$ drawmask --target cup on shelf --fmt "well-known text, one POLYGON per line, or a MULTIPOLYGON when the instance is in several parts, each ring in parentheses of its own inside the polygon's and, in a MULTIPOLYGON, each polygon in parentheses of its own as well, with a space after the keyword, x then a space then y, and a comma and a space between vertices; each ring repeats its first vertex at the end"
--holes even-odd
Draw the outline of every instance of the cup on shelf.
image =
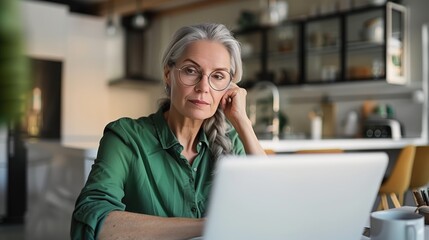
POLYGON ((338 69, 337 68, 335 65, 328 65, 330 66, 325 66, 322 68, 322 72, 321 76, 323 81, 335 81, 337 78, 338 69))
POLYGON ((285 20, 286 20, 288 13, 288 3, 285 1, 265 1, 265 5, 262 10, 260 18, 260 24, 269 26, 276 25, 280 23, 285 20))
POLYGON ((378 78, 383 76, 384 74, 384 62, 382 60, 378 59, 374 59, 372 63, 372 75, 374 78, 378 78))
POLYGON ((364 22, 364 40, 371 42, 378 43, 383 43, 384 41, 384 22, 382 18, 380 17, 377 17, 369 19, 368 20, 364 22))

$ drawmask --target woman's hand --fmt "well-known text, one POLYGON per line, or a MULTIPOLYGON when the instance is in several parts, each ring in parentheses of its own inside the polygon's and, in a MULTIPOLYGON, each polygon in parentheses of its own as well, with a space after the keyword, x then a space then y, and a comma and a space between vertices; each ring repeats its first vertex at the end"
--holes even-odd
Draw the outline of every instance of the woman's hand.
POLYGON ((224 112, 226 117, 234 126, 241 121, 249 121, 246 111, 246 100, 247 92, 245 89, 241 88, 235 83, 231 83, 230 88, 226 91, 221 100, 221 107, 224 112))
POLYGON ((247 91, 244 89, 239 87, 234 83, 232 83, 230 88, 227 90, 222 98, 220 103, 226 117, 237 131, 242 141, 245 148, 247 154, 265 155, 265 152, 258 140, 254 131, 253 130, 251 122, 247 115, 246 110, 246 99, 247 91))

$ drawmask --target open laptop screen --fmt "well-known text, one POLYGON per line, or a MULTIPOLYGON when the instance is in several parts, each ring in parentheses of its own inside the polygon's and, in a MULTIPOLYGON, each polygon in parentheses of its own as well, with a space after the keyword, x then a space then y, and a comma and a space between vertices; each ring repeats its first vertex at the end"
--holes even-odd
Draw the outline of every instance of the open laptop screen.
POLYGON ((229 156, 219 161, 209 205, 208 217, 204 232, 204 240, 251 239, 316 239, 320 240, 329 239, 360 239, 365 224, 372 208, 389 159, 385 153, 344 153, 342 154, 296 154, 274 155, 266 157, 256 156, 229 156))

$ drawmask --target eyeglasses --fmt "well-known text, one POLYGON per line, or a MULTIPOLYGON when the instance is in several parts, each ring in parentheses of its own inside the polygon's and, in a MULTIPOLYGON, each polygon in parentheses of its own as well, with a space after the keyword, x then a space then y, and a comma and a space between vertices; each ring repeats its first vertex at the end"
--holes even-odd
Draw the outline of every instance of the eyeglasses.
MULTIPOLYGON (((179 79, 182 84, 188 86, 193 86, 199 83, 204 75, 199 68, 194 65, 185 65, 180 68, 176 68, 179 72, 179 79)), ((213 90, 220 91, 225 90, 229 85, 232 80, 232 76, 231 73, 225 70, 215 70, 208 75, 208 81, 210 86, 213 90)))

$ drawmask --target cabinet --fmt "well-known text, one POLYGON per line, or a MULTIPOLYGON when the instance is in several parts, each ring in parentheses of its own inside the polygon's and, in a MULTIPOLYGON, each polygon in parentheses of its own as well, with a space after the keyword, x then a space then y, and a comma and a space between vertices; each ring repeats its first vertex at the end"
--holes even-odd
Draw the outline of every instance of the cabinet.
POLYGON ((405 52, 406 36, 405 7, 392 3, 388 3, 385 7, 370 9, 363 11, 354 12, 346 16, 346 63, 345 67, 346 71, 345 76, 347 80, 378 79, 385 79, 388 83, 401 84, 406 83, 405 74, 405 52), (354 26, 360 26, 359 31, 354 30, 354 26))
POLYGON ((342 45, 344 41, 341 36, 342 24, 342 20, 341 16, 327 16, 327 17, 308 20, 304 26, 304 43, 305 41, 304 50, 304 70, 303 79, 305 83, 331 82, 340 81, 341 79, 341 72, 342 68, 341 63, 341 53, 342 45))
POLYGON ((301 29, 302 25, 298 22, 287 22, 280 26, 272 27, 258 27, 241 31, 236 34, 237 39, 242 43, 243 77, 242 86, 247 87, 251 87, 258 81, 270 81, 278 85, 298 84, 301 77, 301 58, 302 50, 300 40, 301 29))
POLYGON ((389 2, 380 6, 367 6, 342 12, 293 21, 288 21, 278 26, 264 27, 257 27, 236 32, 236 37, 242 44, 242 55, 244 72, 242 86, 250 87, 258 81, 271 81, 278 85, 322 84, 329 83, 365 81, 384 81, 395 84, 406 84, 406 73, 404 57, 406 40, 406 7, 395 3, 389 2))

